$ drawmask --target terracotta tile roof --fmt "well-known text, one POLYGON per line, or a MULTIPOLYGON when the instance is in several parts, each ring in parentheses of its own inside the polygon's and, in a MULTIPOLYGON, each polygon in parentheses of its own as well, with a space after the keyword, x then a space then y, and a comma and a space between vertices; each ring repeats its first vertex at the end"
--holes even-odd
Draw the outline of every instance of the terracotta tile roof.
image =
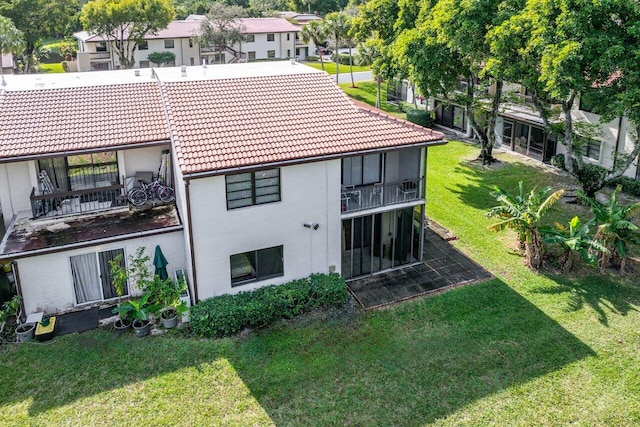
POLYGON ((0 160, 20 156, 27 156, 119 146, 156 141, 167 141, 169 137, 157 83, 143 83, 119 84, 49 89, 13 90, 0 90, 0 143, 0 160))
MULTIPOLYGON (((155 34, 148 34, 143 38, 147 40, 158 39, 185 38, 190 38, 196 36, 199 31, 201 22, 203 16, 194 15, 190 20, 177 20, 170 22, 166 28, 160 30, 155 34)), ((245 29, 244 34, 251 34, 291 32, 300 31, 300 27, 292 24, 284 18, 245 18, 240 20, 245 29)), ((105 40, 105 36, 88 34, 85 30, 73 34, 78 39, 87 42, 100 42, 105 40)))
POLYGON ((365 110, 353 104, 327 74, 312 72, 282 75, 161 83, 168 111, 169 122, 182 173, 214 172, 228 169, 275 162, 298 160, 417 144, 439 143, 445 138, 443 134, 377 113, 370 109, 365 110))

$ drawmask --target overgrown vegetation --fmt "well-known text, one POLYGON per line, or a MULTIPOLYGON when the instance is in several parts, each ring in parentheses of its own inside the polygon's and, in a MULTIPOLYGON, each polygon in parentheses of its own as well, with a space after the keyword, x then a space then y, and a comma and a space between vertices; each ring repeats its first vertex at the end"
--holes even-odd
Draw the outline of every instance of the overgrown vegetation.
POLYGON ((198 337, 220 337, 229 336, 249 327, 253 328, 266 326, 281 318, 291 319, 296 316, 314 309, 335 306, 345 303, 348 298, 348 292, 344 280, 338 274, 334 273, 329 275, 321 274, 314 274, 308 278, 297 280, 280 285, 262 287, 252 291, 239 293, 234 295, 221 295, 200 302, 191 309, 190 324, 193 331, 198 337))

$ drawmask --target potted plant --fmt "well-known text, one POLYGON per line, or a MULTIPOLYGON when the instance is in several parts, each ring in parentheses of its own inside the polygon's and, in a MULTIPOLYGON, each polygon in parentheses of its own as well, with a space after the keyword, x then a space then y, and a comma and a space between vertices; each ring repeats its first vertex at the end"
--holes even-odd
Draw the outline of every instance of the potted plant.
POLYGON ((113 310, 121 316, 126 316, 134 320, 132 324, 137 337, 142 338, 150 333, 151 325, 149 318, 150 314, 157 310, 157 305, 149 303, 149 299, 152 293, 145 293, 138 299, 133 299, 121 304, 121 305, 113 310))
POLYGON ((162 282, 158 288, 158 300, 163 308, 160 315, 164 327, 168 329, 175 327, 177 324, 178 315, 184 313, 187 309, 186 304, 180 300, 180 296, 186 290, 186 284, 183 278, 182 278, 176 282, 170 279, 163 280, 156 276, 157 281, 158 280, 162 282))
POLYGON ((35 331, 36 324, 32 323, 22 323, 20 317, 20 304, 21 298, 19 295, 15 295, 12 299, 6 302, 4 306, 5 308, 5 312, 7 317, 12 315, 15 316, 17 325, 18 325, 15 330, 16 335, 19 342, 24 342, 29 340, 33 338, 35 331))
POLYGON ((114 324, 114 329, 117 333, 121 333, 125 331, 130 327, 132 322, 127 312, 118 309, 122 306, 122 297, 124 294, 124 289, 128 282, 128 274, 123 265, 123 255, 118 255, 112 259, 108 261, 110 269, 110 274, 115 291, 118 297, 117 307, 112 310, 113 314, 118 314, 119 318, 114 324))

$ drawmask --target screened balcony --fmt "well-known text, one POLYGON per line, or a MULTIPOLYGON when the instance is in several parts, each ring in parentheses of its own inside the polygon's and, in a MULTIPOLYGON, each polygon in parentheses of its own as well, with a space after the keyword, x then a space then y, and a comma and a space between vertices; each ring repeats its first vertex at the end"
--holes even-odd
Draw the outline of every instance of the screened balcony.
POLYGON ((421 162, 422 156, 420 148, 411 148, 391 152, 371 154, 346 158, 342 160, 341 210, 343 214, 410 202, 423 201, 425 197, 425 180, 421 173, 421 162))

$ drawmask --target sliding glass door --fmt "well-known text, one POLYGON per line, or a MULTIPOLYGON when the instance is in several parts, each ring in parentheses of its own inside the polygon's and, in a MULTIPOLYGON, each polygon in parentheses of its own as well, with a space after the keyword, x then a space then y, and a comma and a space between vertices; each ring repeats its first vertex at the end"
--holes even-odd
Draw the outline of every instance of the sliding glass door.
POLYGON ((422 257, 421 252, 423 206, 419 206, 416 213, 412 207, 343 220, 342 233, 342 275, 347 279, 368 275, 420 261, 422 257))

